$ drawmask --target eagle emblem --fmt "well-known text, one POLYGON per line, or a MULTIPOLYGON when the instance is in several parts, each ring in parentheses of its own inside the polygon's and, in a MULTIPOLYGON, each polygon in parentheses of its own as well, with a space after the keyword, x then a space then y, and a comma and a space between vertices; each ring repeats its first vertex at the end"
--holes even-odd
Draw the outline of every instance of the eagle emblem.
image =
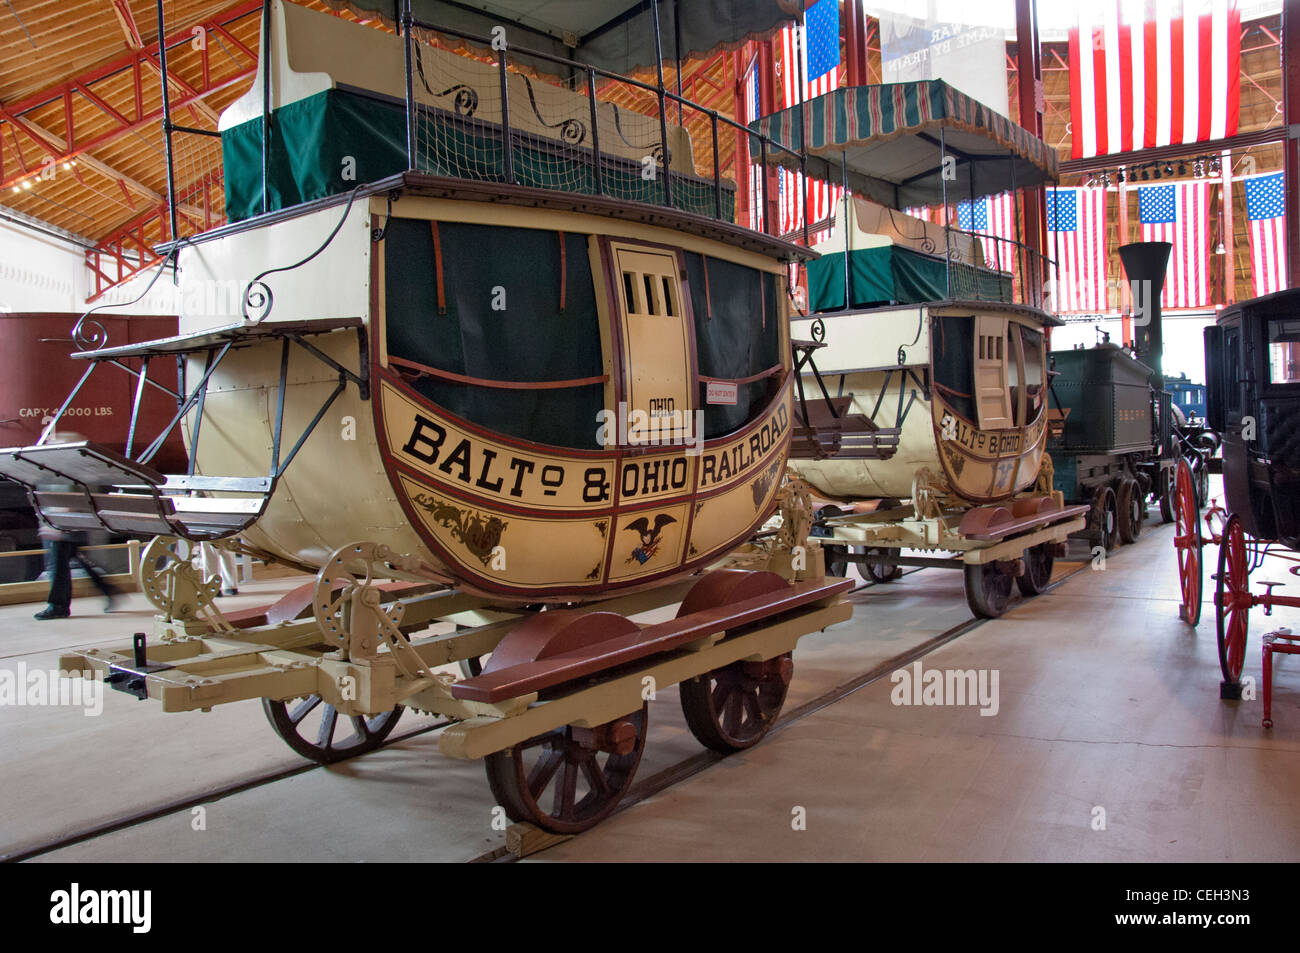
POLYGON ((676 522, 675 518, 669 515, 661 513, 655 515, 652 527, 648 517, 641 517, 627 525, 626 530, 638 533, 640 541, 640 545, 633 549, 632 553, 626 562, 630 563, 634 560, 644 565, 656 554, 660 544, 660 534, 666 525, 676 522))

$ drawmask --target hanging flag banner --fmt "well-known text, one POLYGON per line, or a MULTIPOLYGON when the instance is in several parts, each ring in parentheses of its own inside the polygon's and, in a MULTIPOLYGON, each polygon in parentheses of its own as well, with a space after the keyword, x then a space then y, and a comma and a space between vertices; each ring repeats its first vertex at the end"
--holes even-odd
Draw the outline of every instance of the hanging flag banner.
POLYGON ((1201 308, 1209 305, 1207 249, 1208 213, 1208 182, 1185 182, 1139 187, 1139 216, 1141 221, 1143 241, 1164 241, 1173 245, 1161 300, 1164 308, 1201 308))
POLYGON ((957 208, 958 227, 985 237, 983 252, 986 266, 1001 271, 1013 271, 1016 249, 1012 243, 1017 241, 1014 197, 1010 192, 978 199, 973 202, 959 202, 957 208))
POLYGON ((1257 297, 1287 288, 1287 266, 1286 257, 1284 172, 1246 178, 1244 182, 1252 269, 1253 293, 1257 297))
MULTIPOLYGON (((819 0, 805 11, 805 25, 789 25, 782 30, 777 65, 781 82, 785 109, 839 88, 840 59, 839 0, 819 0)), ((798 173, 781 170, 781 233, 789 233, 803 226, 803 180, 798 173)), ((829 218, 841 192, 840 185, 810 178, 807 184, 807 221, 809 225, 829 218)), ((816 244, 825 239, 827 233, 823 231, 810 235, 810 244, 816 244)))
POLYGON ((1051 298, 1058 312, 1102 312, 1108 311, 1106 262, 1106 193, 1103 189, 1063 188, 1047 190, 1048 255, 1056 259, 1057 267, 1050 283, 1051 298))
POLYGON ((1236 134, 1239 119, 1241 30, 1237 0, 1160 0, 1152 4, 1126 1, 1078 4, 1078 26, 1069 33, 1072 158, 1079 158, 1225 138, 1236 134))

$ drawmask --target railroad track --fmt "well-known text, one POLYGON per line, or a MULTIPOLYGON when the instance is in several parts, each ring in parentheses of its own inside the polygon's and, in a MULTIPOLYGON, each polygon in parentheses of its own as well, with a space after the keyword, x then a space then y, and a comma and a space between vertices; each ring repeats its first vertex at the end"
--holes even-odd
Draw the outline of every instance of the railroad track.
MULTIPOLYGON (((215 802, 231 796, 326 767, 312 762, 304 763, 234 783, 214 790, 169 801, 32 846, 0 854, 0 862, 16 863, 37 858, 62 849, 135 827, 156 819, 215 802)), ((782 714, 768 734, 774 734, 825 708, 979 627, 989 620, 971 618, 932 637, 908 650, 882 662, 789 711, 782 714)), ((635 784, 613 814, 619 813, 701 772, 723 760, 725 756, 706 749, 635 784)), ((453 723, 444 720, 393 736, 379 749, 439 730, 453 723)), ((470 863, 510 862, 520 859, 503 846, 470 859, 470 863)), ((1050 584, 1045 591, 1051 591, 1089 566, 1085 562, 1050 584)), ((865 581, 851 592, 858 592, 883 584, 865 581)), ((915 568, 905 571, 899 578, 926 570, 915 568)))

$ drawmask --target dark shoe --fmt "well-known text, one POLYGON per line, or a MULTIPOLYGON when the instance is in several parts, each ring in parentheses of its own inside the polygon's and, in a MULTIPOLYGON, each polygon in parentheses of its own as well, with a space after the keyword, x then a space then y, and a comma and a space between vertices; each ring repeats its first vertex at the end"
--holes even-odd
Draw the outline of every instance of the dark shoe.
POLYGON ((52 606, 48 606, 43 610, 34 615, 35 620, 46 620, 62 618, 66 618, 70 616, 70 611, 67 609, 58 609, 52 606))
POLYGON ((238 595, 238 588, 223 588, 221 595, 224 596, 233 596, 238 595))
POLYGON ((115 611, 118 597, 117 594, 106 595, 105 600, 104 612, 109 613, 115 611))

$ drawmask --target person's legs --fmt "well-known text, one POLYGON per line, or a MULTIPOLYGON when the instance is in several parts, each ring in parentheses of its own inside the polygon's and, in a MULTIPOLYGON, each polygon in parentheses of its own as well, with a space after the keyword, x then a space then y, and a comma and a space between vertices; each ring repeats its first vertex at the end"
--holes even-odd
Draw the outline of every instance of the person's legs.
POLYGON ((106 599, 107 603, 105 611, 109 611, 112 607, 117 591, 104 580, 102 572, 90 561, 84 558, 75 543, 66 543, 72 551, 68 560, 69 565, 73 558, 84 570, 96 588, 106 599))
POLYGON ((46 540, 45 567, 50 580, 50 589, 47 597, 48 607, 35 616, 39 619, 59 618, 68 616, 71 594, 70 555, 74 545, 70 542, 59 540, 46 540))

